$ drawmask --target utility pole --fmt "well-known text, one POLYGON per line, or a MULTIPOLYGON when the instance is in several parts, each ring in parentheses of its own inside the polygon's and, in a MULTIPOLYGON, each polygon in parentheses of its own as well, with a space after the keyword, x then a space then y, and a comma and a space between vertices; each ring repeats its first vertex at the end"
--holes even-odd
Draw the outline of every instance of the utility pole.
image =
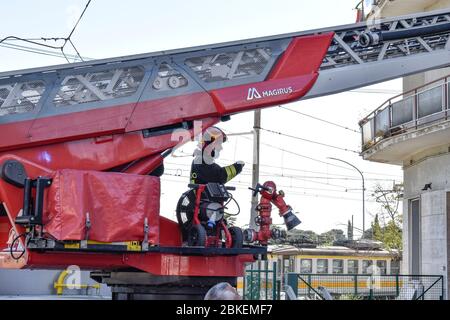
MULTIPOLYGON (((259 180, 259 175, 260 153, 260 138, 261 116, 261 110, 256 110, 254 113, 254 121, 253 136, 254 134, 253 143, 253 157, 252 180, 252 187, 255 187, 259 180)), ((258 194, 254 198, 252 195, 251 204, 250 220, 249 224, 250 228, 256 230, 257 226, 256 227, 255 219, 257 215, 256 207, 258 203, 258 194)))

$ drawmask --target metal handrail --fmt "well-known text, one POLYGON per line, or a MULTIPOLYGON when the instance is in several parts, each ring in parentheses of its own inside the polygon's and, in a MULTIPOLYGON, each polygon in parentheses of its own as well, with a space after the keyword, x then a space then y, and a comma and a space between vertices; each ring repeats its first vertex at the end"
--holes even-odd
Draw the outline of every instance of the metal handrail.
POLYGON ((381 104, 381 105, 371 112, 359 122, 360 126, 365 123, 369 121, 371 116, 374 115, 381 109, 386 105, 386 107, 392 104, 391 101, 397 98, 408 95, 408 99, 410 97, 409 94, 414 93, 421 93, 430 89, 425 90, 418 92, 419 89, 421 89, 425 88, 434 83, 440 82, 440 81, 444 80, 445 83, 449 83, 450 75, 449 75, 442 77, 430 82, 426 84, 421 85, 407 91, 403 92, 388 99, 381 104))
POLYGON ((363 274, 313 274, 289 273, 289 284, 297 295, 300 293, 300 284, 304 285, 301 295, 308 295, 313 292, 323 300, 324 296, 319 291, 323 281, 331 283, 332 288, 329 295, 334 294, 340 295, 351 294, 360 297, 365 297, 369 299, 373 299, 377 296, 389 296, 399 298, 402 291, 413 293, 410 287, 411 281, 419 281, 424 289, 412 298, 416 300, 421 299, 437 299, 442 300, 444 297, 444 284, 442 275, 403 275, 399 274, 391 275, 363 274), (358 288, 358 280, 369 281, 371 282, 363 288, 358 288), (345 283, 341 282, 342 277, 347 277, 352 278, 345 283), (380 287, 372 287, 373 282, 380 281, 380 285, 380 287), (353 291, 347 282, 354 283, 354 287, 353 291), (440 293, 433 292, 432 294, 430 290, 440 290, 440 293), (385 283, 382 287, 381 283, 385 283))
POLYGON ((419 126, 432 121, 447 119, 449 115, 449 95, 448 91, 449 87, 450 75, 446 76, 395 96, 387 100, 380 106, 359 122, 362 136, 362 151, 368 149, 367 143, 371 146, 380 140, 377 139, 381 137, 385 138, 386 134, 391 135, 394 131, 396 132, 413 127, 417 128, 419 126), (420 116, 420 112, 422 104, 420 100, 420 96, 425 93, 436 89, 441 88, 439 96, 441 99, 440 105, 436 104, 441 110, 420 116), (399 122, 394 125, 394 115, 394 111, 397 105, 403 103, 411 99, 411 106, 407 107, 412 109, 410 115, 411 119, 404 120, 399 122), (376 118, 383 113, 387 119, 381 122, 381 127, 378 122, 379 118, 376 118), (365 132, 365 126, 370 122, 370 132, 365 132), (430 120, 430 117, 442 114, 442 117, 430 120), (404 97, 401 100, 395 100, 400 97, 404 97))

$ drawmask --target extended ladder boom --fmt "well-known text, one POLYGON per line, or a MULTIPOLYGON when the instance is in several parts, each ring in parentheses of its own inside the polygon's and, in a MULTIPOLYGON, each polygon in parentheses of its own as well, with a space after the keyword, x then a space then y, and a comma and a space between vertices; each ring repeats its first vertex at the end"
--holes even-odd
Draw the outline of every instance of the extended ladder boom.
MULTIPOLYGON (((362 23, 199 47, 92 61, 49 67, 0 73, 0 129, 15 133, 0 136, 0 152, 13 150, 115 134, 142 133, 141 142, 133 144, 145 151, 124 158, 124 149, 117 150, 111 161, 98 162, 102 155, 92 156, 92 162, 83 161, 84 168, 104 170, 153 154, 158 154, 174 146, 155 137, 167 134, 177 128, 191 129, 195 120, 203 120, 205 128, 232 114, 304 99, 313 98, 357 88, 430 69, 443 67, 450 64, 450 9, 383 20, 372 26, 362 23)), ((46 158, 60 155, 61 150, 46 149, 46 158)), ((64 165, 72 167, 73 154, 68 152, 64 165)), ((91 151, 83 150, 84 156, 99 152, 97 146, 92 146, 91 151)), ((43 157, 33 154, 33 159, 43 157)))
POLYGON ((332 43, 319 70, 319 77, 316 83, 304 98, 311 98, 349 90, 436 68, 444 67, 450 65, 450 11, 446 10, 399 17, 381 21, 373 25, 361 24, 356 25, 352 28, 345 28, 335 31, 332 43))

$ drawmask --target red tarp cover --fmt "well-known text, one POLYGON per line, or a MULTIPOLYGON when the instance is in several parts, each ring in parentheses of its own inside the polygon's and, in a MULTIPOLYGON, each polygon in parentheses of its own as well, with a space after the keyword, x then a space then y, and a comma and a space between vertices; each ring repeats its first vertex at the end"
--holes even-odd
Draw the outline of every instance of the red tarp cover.
POLYGON ((144 219, 148 217, 149 231, 149 243, 158 245, 159 235, 159 217, 160 181, 158 177, 128 174, 73 170, 66 169, 55 172, 52 184, 48 191, 46 198, 46 209, 44 213, 44 231, 58 240, 84 240, 86 233, 86 213, 89 213, 91 225, 89 232, 89 240, 103 242, 142 241, 144 237, 144 219))

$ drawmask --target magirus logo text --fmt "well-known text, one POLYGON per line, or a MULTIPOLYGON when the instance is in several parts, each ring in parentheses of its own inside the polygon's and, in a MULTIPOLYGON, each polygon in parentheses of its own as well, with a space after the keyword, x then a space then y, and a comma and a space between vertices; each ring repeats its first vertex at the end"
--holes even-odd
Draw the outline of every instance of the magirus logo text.
POLYGON ((293 88, 292 87, 280 88, 269 90, 265 90, 260 93, 257 89, 253 87, 254 88, 249 88, 248 91, 247 100, 251 100, 263 98, 267 97, 276 96, 287 94, 289 94, 293 92, 293 88))

